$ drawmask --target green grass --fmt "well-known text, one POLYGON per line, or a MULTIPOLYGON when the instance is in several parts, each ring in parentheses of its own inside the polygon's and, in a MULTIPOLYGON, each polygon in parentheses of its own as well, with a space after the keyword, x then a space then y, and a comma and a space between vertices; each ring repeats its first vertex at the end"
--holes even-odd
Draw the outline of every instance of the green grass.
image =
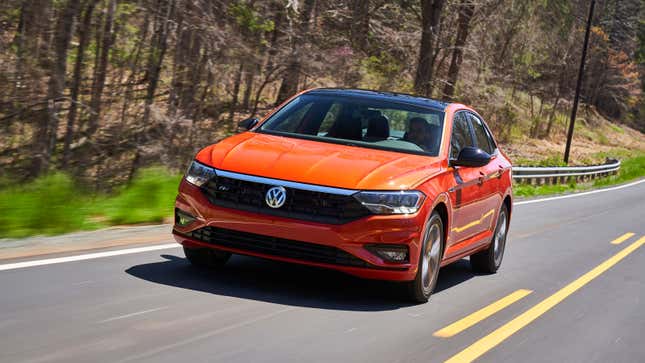
POLYGON ((545 195, 554 194, 561 194, 578 190, 579 186, 575 183, 568 183, 570 184, 548 185, 544 185, 536 186, 524 184, 515 184, 513 188, 513 193, 515 197, 528 197, 545 195))
POLYGON ((110 224, 121 224, 152 223, 161 222, 173 213, 175 199, 181 176, 172 175, 162 169, 145 169, 134 179, 132 184, 119 191, 117 195, 99 200, 93 208, 96 214, 106 217, 110 224))
POLYGON ((5 186, 0 192, 0 238, 15 238, 36 235, 52 235, 81 230, 89 230, 117 224, 158 223, 172 215, 175 195, 181 177, 158 168, 144 169, 136 176, 131 184, 122 188, 112 195, 93 195, 74 183, 70 177, 59 173, 46 176, 25 185, 5 186))
POLYGON ((625 130, 621 127, 613 123, 609 123, 609 127, 615 132, 623 134, 625 133, 625 130))
POLYGON ((566 166, 563 160, 561 155, 557 153, 553 153, 547 157, 538 160, 523 158, 518 158, 514 160, 514 165, 519 166, 544 167, 566 166))
POLYGON ((72 182, 70 178, 62 174, 53 174, 23 186, 14 186, 3 189, 0 193, 0 237, 19 237, 31 235, 36 233, 45 234, 57 234, 69 231, 89 228, 91 224, 87 222, 84 213, 87 208, 72 182))
POLYGON ((621 167, 617 175, 601 179, 595 180, 592 186, 599 187, 626 182, 635 179, 645 176, 645 154, 627 159, 621 162, 621 167))

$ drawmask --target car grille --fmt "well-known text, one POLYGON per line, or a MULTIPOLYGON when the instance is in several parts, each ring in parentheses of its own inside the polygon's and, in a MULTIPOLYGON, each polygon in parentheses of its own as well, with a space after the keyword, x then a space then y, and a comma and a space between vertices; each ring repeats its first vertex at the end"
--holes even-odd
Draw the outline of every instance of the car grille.
POLYGON ((263 254, 313 262, 337 265, 357 267, 368 267, 373 266, 368 263, 342 250, 335 247, 256 234, 208 226, 200 228, 188 233, 181 233, 191 238, 217 246, 225 247, 263 254))
POLYGON ((350 222, 371 214, 363 205, 350 195, 343 195, 285 187, 287 194, 285 204, 279 208, 271 208, 265 202, 266 191, 275 185, 249 181, 226 177, 219 175, 205 184, 202 189, 209 201, 214 205, 252 212, 329 224, 341 224, 350 222))

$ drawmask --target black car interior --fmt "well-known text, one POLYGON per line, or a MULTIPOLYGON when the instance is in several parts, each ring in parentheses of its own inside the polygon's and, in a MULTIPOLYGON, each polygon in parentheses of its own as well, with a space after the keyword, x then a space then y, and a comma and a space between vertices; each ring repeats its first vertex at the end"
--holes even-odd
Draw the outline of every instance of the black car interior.
POLYGON ((274 127, 276 131, 292 133, 317 137, 325 137, 369 143, 378 146, 437 154, 440 145, 442 130, 441 123, 443 119, 428 117, 432 114, 423 114, 418 111, 401 110, 394 108, 390 109, 387 105, 367 105, 356 102, 334 99, 316 98, 308 102, 302 102, 296 105, 283 115, 278 116, 274 127), (400 119, 411 112, 417 115, 425 115, 424 120, 428 120, 427 129, 433 141, 431 145, 418 145, 406 138, 409 119, 400 119), (396 116, 396 121, 389 119, 392 115, 396 116), (392 133, 392 128, 395 123, 396 132, 392 133))

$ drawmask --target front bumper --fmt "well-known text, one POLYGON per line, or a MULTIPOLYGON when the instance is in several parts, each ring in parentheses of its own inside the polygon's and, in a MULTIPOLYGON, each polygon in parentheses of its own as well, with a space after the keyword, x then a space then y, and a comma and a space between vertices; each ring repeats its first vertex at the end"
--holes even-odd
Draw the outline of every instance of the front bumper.
POLYGON ((384 280, 407 281, 414 279, 418 264, 420 240, 425 220, 424 209, 413 215, 374 215, 341 225, 324 224, 243 211, 215 206, 209 202, 200 189, 182 180, 176 202, 176 208, 195 217, 195 221, 185 226, 175 225, 173 232, 175 239, 185 247, 209 247, 241 254, 332 269, 364 278, 384 280), (368 250, 366 246, 377 244, 392 244, 409 246, 409 261, 402 263, 388 262, 368 250), (305 254, 276 252, 276 242, 278 247, 285 246, 292 250, 305 251, 305 254), (205 238, 203 230, 212 231, 218 238, 205 238), (330 255, 339 257, 335 259, 323 258, 330 255), (315 257, 318 250, 321 258, 315 257), (253 239, 255 235, 257 244, 253 239))

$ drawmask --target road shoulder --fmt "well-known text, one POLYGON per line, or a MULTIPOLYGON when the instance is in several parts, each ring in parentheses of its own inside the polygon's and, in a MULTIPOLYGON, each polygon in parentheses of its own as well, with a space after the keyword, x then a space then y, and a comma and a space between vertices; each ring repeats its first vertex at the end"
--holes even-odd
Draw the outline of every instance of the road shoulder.
POLYGON ((172 224, 164 224, 160 225, 126 226, 112 227, 93 231, 77 232, 55 236, 37 236, 19 239, 0 239, 0 260, 16 260, 26 258, 46 256, 53 256, 73 252, 103 250, 122 246, 133 247, 166 243, 174 241, 171 234, 172 224))

